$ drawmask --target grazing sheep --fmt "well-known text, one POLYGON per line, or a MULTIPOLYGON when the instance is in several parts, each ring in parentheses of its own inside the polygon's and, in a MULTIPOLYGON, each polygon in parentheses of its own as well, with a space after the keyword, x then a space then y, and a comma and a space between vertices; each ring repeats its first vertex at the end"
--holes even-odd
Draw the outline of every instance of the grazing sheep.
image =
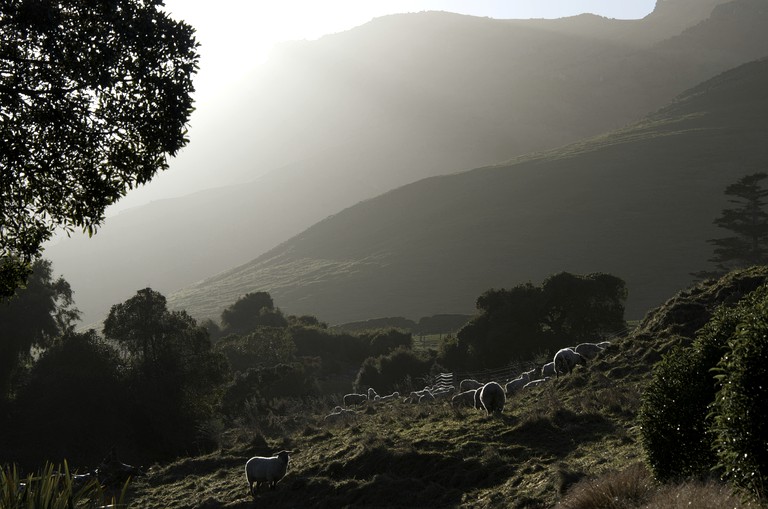
POLYGON ((357 405, 361 404, 368 400, 367 394, 351 393, 352 394, 346 394, 343 399, 344 405, 348 407, 348 406, 357 405))
POLYGON ((332 412, 324 417, 324 420, 330 422, 335 422, 358 414, 353 410, 343 408, 337 405, 332 412))
POLYGON ((533 380, 524 385, 523 389, 527 389, 535 387, 540 385, 550 380, 550 376, 545 378, 533 380))
POLYGON ((431 393, 435 400, 443 400, 451 398, 454 393, 453 387, 435 391, 431 393))
POLYGON ((575 347, 574 351, 579 354, 587 360, 591 360, 595 358, 604 349, 597 344, 593 343, 581 343, 575 347))
POLYGON ((393 400, 399 398, 400 396, 399 392, 392 392, 394 393, 384 396, 379 396, 377 395, 375 399, 376 402, 385 402, 393 400))
POLYGON ((431 392, 427 391, 419 397, 418 402, 421 403, 427 403, 436 401, 434 396, 431 392))
POLYGON ((556 353, 554 359, 556 377, 559 377, 559 373, 570 373, 577 364, 587 365, 587 362, 585 358, 570 348, 563 348, 556 353))
POLYGON ((466 391, 461 392, 455 395, 451 399, 451 404, 454 406, 467 406, 474 407, 475 398, 478 391, 477 389, 471 389, 466 391))
POLYGON ((525 374, 515 379, 508 382, 504 387, 506 394, 510 395, 524 387, 530 380, 530 376, 525 374))
POLYGON ((541 371, 541 376, 543 377, 555 375, 555 364, 554 362, 550 362, 548 363, 543 365, 541 371))
POLYGON ((465 379, 460 382, 459 389, 460 392, 465 392, 472 389, 477 389, 481 388, 484 384, 473 379, 465 379))
POLYGON ((482 403, 480 399, 481 391, 482 388, 475 389, 474 406, 477 409, 481 409, 483 408, 482 403))
POLYGON ((609 341, 604 341, 596 344, 599 346, 604 349, 610 346, 611 342, 609 341))
POLYGON ((367 396, 368 400, 374 401, 378 395, 375 390, 371 387, 372 388, 369 388, 367 392, 367 396))
POLYGON ((246 462, 245 469, 246 477, 249 487, 249 493, 255 498, 257 492, 261 484, 267 482, 271 490, 275 488, 276 484, 282 479, 287 470, 290 452, 282 450, 277 455, 270 457, 253 457, 246 462), (256 489, 254 492, 253 485, 256 482, 256 489))
POLYGON ((503 388, 496 382, 489 382, 480 389, 480 400, 487 414, 495 412, 502 413, 506 399, 506 396, 503 388))

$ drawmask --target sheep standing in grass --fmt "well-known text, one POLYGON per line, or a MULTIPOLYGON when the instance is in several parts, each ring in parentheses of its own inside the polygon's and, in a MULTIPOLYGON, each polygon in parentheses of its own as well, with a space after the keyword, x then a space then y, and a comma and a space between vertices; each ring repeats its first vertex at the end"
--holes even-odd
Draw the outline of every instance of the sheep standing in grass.
POLYGON ((371 387, 372 388, 369 388, 367 392, 367 396, 368 400, 374 401, 378 395, 376 391, 371 387))
POLYGON ((368 400, 367 394, 350 393, 352 394, 346 394, 343 399, 344 405, 348 407, 348 406, 357 405, 361 404, 368 400))
POLYGON ((527 389, 539 386, 540 385, 545 383, 551 379, 547 376, 546 378, 533 380, 524 385, 523 389, 527 389))
POLYGON ((596 344, 598 346, 604 349, 610 346, 611 342, 609 341, 604 341, 596 344))
POLYGON ((255 498, 257 492, 262 483, 268 483, 270 489, 275 489, 276 484, 283 478, 286 473, 289 461, 289 451, 280 451, 277 455, 270 457, 253 457, 246 462, 245 469, 246 477, 249 487, 249 493, 255 498), (256 486, 255 492, 253 486, 254 482, 256 486))
POLYGON ((560 373, 569 373, 579 364, 586 365, 587 363, 585 358, 570 348, 563 348, 556 353, 554 358, 555 374, 558 378, 560 373))
POLYGON ((603 348, 598 345, 600 344, 590 343, 581 343, 575 347, 574 351, 583 357, 588 360, 594 359, 597 355, 603 351, 603 348))
POLYGON ((482 403, 480 399, 481 392, 481 388, 479 388, 475 390, 474 403, 474 407, 479 410, 484 408, 483 407, 482 403))
POLYGON ((541 371, 541 376, 544 377, 555 375, 555 364, 554 362, 550 362, 548 363, 543 365, 541 371))
POLYGON ((526 372, 520 375, 519 377, 508 382, 504 386, 506 394, 509 395, 523 388, 530 380, 530 374, 526 372))
POLYGON ((506 399, 504 388, 496 382, 489 382, 480 389, 480 400, 487 414, 495 412, 502 413, 506 399))
POLYGON ((451 402, 452 406, 467 406, 474 407, 475 398, 477 393, 478 389, 472 389, 470 390, 464 391, 457 394, 452 397, 451 402))
POLYGON ((459 389, 460 392, 465 392, 469 390, 482 388, 483 384, 473 379, 465 379, 460 382, 459 389))

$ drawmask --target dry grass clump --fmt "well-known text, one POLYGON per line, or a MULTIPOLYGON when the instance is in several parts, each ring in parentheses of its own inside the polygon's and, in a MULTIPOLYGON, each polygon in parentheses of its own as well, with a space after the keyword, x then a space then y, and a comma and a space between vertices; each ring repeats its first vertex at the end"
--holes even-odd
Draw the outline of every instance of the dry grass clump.
POLYGON ((651 475, 643 463, 636 463, 621 471, 608 473, 596 478, 585 479, 575 484, 557 507, 567 509, 741 509, 762 507, 758 504, 742 500, 738 496, 733 494, 729 486, 715 481, 701 482, 694 481, 677 484, 669 484, 660 486, 654 482, 651 475))
POLYGON ((654 482, 649 472, 642 463, 635 463, 622 471, 609 473, 597 478, 585 479, 575 484, 558 506, 567 509, 631 509, 640 507, 651 499, 655 489, 654 482))
POLYGON ((725 484, 713 481, 707 482, 689 482, 684 484, 664 486, 658 492, 643 509, 735 509, 756 508, 761 506, 757 504, 741 500, 738 496, 733 494, 729 486, 725 484))

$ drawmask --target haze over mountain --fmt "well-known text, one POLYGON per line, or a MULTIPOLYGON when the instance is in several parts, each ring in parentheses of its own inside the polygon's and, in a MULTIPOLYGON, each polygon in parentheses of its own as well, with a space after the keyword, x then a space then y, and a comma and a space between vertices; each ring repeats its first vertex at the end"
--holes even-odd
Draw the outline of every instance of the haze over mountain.
POLYGON ((219 131, 227 134, 218 158, 198 162, 221 176, 221 183, 239 183, 180 198, 156 202, 112 217, 94 239, 72 238, 48 248, 45 254, 72 285, 86 323, 102 318, 111 305, 128 298, 145 286, 167 293, 254 258, 330 214, 409 182, 495 163, 532 152, 548 149, 624 125, 659 107, 685 89, 728 68, 768 54, 767 13, 761 0, 714 1, 664 0, 644 21, 609 20, 588 15, 558 20, 495 20, 435 12, 382 17, 353 30, 309 42, 285 44, 242 93, 233 94, 232 107, 221 112, 219 131), (252 176, 272 169, 254 181, 252 176))
POLYGON ((768 58, 733 69, 685 92, 668 106, 630 126, 602 136, 507 164, 418 181, 342 211, 249 263, 171 295, 170 304, 200 317, 217 317, 222 305, 255 288, 269 291, 283 309, 296 314, 312 313, 335 324, 371 316, 423 316, 438 312, 471 312, 476 297, 489 288, 509 287, 530 281, 536 284, 552 273, 567 271, 576 273, 607 272, 625 279, 629 288, 628 317, 637 318, 692 281, 688 273, 707 268, 711 249, 704 240, 724 235, 711 224, 727 204, 723 189, 745 174, 766 170, 768 160, 768 58))

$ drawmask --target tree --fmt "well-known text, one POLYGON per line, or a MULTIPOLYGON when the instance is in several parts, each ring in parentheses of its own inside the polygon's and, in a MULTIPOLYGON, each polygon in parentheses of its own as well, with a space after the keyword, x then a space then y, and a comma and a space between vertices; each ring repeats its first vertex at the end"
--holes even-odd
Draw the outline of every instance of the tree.
POLYGON ((708 240, 714 247, 714 256, 708 260, 716 266, 715 271, 702 271, 691 275, 702 278, 711 277, 718 277, 736 268, 768 264, 768 213, 765 209, 768 197, 768 191, 760 183, 768 177, 767 173, 755 173, 743 177, 726 188, 725 195, 732 197, 728 202, 737 205, 733 208, 726 208, 714 222, 719 227, 729 230, 736 235, 708 240))
POLYGON ((0 400, 8 397, 13 377, 19 367, 30 361, 32 346, 47 347, 55 336, 70 329, 73 321, 77 319, 78 313, 73 304, 71 287, 63 278, 53 279, 50 260, 37 260, 32 266, 32 273, 25 288, 17 289, 13 297, 6 302, 0 302, 0 400))
POLYGON ((30 262, 41 254, 41 246, 59 226, 70 232, 79 227, 91 234, 103 221, 105 208, 122 197, 131 188, 150 181, 157 172, 167 168, 167 155, 175 155, 187 142, 185 126, 192 111, 192 77, 197 68, 198 55, 193 27, 171 19, 161 9, 163 0, 118 0, 83 2, 72 0, 20 0, 0 2, 0 207, 0 296, 8 297, 24 282, 31 270, 30 262))
POLYGON ((623 280, 612 275, 599 273, 582 276, 564 272, 548 277, 540 287, 528 283, 519 285, 510 289, 490 290, 481 295, 476 303, 479 314, 472 318, 457 334, 458 341, 445 344, 441 349, 441 362, 451 365, 456 369, 469 369, 500 366, 510 361, 529 358, 542 351, 551 351, 567 345, 617 332, 624 328, 624 305, 627 295, 626 285, 623 280), (465 355, 465 366, 455 366, 455 359, 465 355))
POLYGON ((245 295, 223 311, 221 317, 223 334, 246 334, 261 326, 285 327, 289 324, 280 310, 275 308, 274 303, 269 293, 265 292, 253 292, 245 295))
POLYGON ((212 351, 208 332, 184 311, 169 311, 166 306, 166 298, 161 294, 147 287, 127 301, 113 306, 104 324, 104 336, 124 346, 128 354, 128 385, 135 404, 129 414, 136 442, 144 444, 155 454, 168 457, 189 449, 197 440, 203 422, 211 416, 218 393, 228 374, 226 361, 223 356, 212 351))

